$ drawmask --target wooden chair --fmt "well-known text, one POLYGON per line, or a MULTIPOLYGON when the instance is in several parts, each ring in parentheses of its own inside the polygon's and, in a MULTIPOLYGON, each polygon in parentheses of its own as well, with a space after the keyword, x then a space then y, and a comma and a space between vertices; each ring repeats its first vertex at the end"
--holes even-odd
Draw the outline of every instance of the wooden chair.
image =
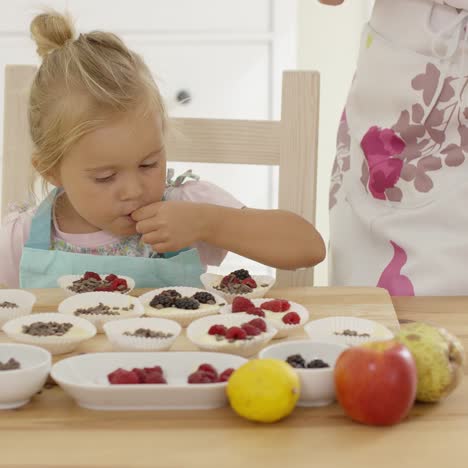
MULTIPOLYGON (((174 161, 266 165, 279 165, 279 208, 296 212, 311 222, 315 223, 316 177, 319 107, 319 73, 312 71, 288 71, 283 73, 281 121, 255 121, 185 118, 176 120, 183 137, 172 142, 170 159, 174 161)), ((28 200, 31 177, 30 158, 32 151, 32 144, 28 130, 27 109, 29 89, 36 70, 36 66, 10 65, 5 68, 5 97, 2 190, 1 208, 4 215, 9 202, 28 200)), ((295 286, 308 286, 313 284, 313 269, 302 269, 295 271, 277 270, 277 284, 282 287, 295 286)))

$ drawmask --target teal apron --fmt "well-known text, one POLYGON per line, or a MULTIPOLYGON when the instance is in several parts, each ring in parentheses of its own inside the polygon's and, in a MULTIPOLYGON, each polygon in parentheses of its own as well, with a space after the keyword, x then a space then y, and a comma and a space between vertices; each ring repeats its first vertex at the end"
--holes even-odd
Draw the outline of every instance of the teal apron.
POLYGON ((57 280, 60 276, 72 274, 81 275, 88 271, 93 271, 100 274, 111 273, 132 277, 135 281, 137 288, 156 288, 174 286, 182 286, 201 287, 200 276, 205 270, 201 263, 197 249, 185 249, 178 252, 167 253, 155 258, 101 255, 84 254, 55 250, 51 250, 52 207, 58 190, 54 190, 39 206, 32 221, 29 238, 24 247, 20 263, 20 288, 50 288, 57 287, 57 280))

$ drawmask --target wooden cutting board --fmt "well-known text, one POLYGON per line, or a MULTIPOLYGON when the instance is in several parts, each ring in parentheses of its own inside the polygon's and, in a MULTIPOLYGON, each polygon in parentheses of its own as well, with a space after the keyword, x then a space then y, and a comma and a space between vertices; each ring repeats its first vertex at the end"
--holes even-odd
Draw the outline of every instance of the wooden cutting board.
MULTIPOLYGON (((310 320, 333 316, 351 316, 360 317, 376 321, 396 332, 399 328, 397 317, 391 299, 386 290, 378 288, 329 287, 308 287, 298 288, 272 289, 267 296, 287 299, 304 305, 310 311, 310 320)), ((67 295, 60 289, 31 289, 38 299, 33 312, 53 312, 57 310, 57 306, 67 295)), ((82 344, 74 354, 96 352, 113 351, 111 346, 104 334, 99 334, 91 340, 82 344)), ((175 351, 189 351, 198 349, 186 338, 184 330, 171 349, 175 351)), ((291 335, 288 339, 300 339, 306 336, 301 329, 295 335, 291 335)), ((131 295, 138 296, 150 290, 146 289, 135 289, 131 295)), ((56 356, 54 361, 71 356, 70 355, 56 356)), ((0 337, 0 342, 8 339, 4 335, 0 337)))

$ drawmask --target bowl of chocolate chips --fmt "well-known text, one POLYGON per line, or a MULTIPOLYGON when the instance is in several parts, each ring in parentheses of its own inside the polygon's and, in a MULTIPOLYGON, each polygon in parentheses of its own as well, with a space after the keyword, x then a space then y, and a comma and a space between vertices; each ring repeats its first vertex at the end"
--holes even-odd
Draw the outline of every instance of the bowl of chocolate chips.
POLYGON ((36 301, 36 296, 28 291, 17 289, 0 289, 0 327, 9 320, 30 314, 36 301))
POLYGON ((51 354, 46 350, 40 347, 23 344, 13 343, 0 343, 0 409, 13 409, 27 404, 30 400, 43 386, 51 368, 51 354))
POLYGON ((259 357, 263 359, 277 359, 285 361, 293 367, 299 376, 301 383, 301 392, 298 406, 309 407, 316 407, 330 405, 335 399, 334 370, 335 363, 339 355, 347 348, 345 345, 336 343, 316 342, 305 340, 287 341, 272 345, 265 348, 259 353, 259 357))

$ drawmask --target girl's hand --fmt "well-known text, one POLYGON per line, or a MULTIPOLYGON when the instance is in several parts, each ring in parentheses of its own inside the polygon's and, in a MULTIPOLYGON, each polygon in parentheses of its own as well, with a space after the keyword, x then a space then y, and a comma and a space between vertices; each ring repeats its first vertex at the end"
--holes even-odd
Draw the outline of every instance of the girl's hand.
POLYGON ((137 222, 136 227, 137 232, 142 234, 142 241, 149 245, 158 253, 174 252, 190 246, 201 239, 205 225, 204 218, 202 215, 203 205, 191 202, 175 201, 165 201, 151 204, 141 208, 132 213, 133 220, 137 222))

